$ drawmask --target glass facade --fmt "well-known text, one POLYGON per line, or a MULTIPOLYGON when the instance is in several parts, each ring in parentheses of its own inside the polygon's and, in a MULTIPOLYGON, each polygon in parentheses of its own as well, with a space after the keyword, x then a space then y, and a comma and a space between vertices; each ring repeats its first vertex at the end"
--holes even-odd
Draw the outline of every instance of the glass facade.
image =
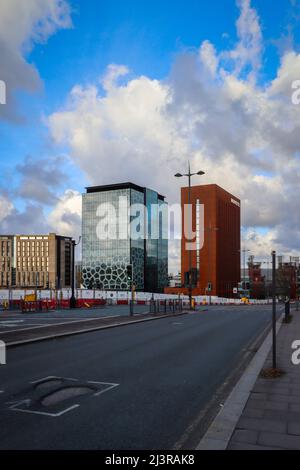
POLYGON ((83 195, 82 219, 83 223, 82 230, 82 257, 83 267, 82 271, 83 283, 86 288, 98 288, 108 290, 126 290, 130 288, 127 280, 126 267, 131 262, 130 257, 130 240, 128 234, 128 215, 130 200, 130 188, 118 190, 88 193, 83 195))
POLYGON ((163 291, 164 287, 168 286, 168 207, 167 203, 163 200, 159 199, 158 203, 159 205, 159 229, 158 252, 158 290, 163 291))
POLYGON ((160 207, 167 207, 166 202, 155 192, 129 183, 95 188, 87 188, 87 193, 83 194, 82 227, 82 273, 83 283, 86 288, 98 288, 106 290, 130 290, 130 285, 127 279, 126 269, 128 264, 133 264, 133 283, 136 287, 136 290, 153 292, 162 291, 168 284, 168 261, 167 212, 160 211, 160 207), (144 212, 147 207, 147 218, 144 212))
MULTIPOLYGON (((131 224, 131 239, 130 241, 131 251, 130 255, 131 263, 133 266, 133 283, 137 289, 143 291, 145 287, 144 279, 145 265, 145 245, 144 247, 145 229, 144 224, 141 223, 142 219, 144 222, 144 212, 141 206, 140 211, 136 210, 136 214, 131 214, 130 219, 131 223, 135 220, 140 223, 135 224, 131 224), (136 235, 132 232, 135 231, 136 235), (137 230, 133 230, 136 228, 137 226, 137 230)), ((144 206, 144 193, 131 189, 131 205, 135 205, 144 206)), ((137 209, 140 207, 135 207, 137 209)))

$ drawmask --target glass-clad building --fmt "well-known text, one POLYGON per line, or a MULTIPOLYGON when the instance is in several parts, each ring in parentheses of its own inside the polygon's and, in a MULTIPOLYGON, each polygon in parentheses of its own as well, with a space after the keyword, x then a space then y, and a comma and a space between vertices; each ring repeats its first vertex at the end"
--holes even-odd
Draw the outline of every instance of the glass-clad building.
POLYGON ((82 199, 82 271, 83 285, 87 288, 98 288, 106 290, 130 290, 130 283, 127 279, 127 266, 131 264, 133 268, 133 283, 137 291, 160 292, 168 285, 168 207, 164 197, 152 190, 130 183, 124 183, 93 187, 88 187, 82 199))

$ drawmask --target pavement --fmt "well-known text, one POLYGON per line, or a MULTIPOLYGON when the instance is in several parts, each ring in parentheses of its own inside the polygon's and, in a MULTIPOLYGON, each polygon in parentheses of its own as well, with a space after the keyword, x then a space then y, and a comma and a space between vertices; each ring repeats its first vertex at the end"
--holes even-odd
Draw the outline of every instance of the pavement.
POLYGON ((157 321, 145 322, 25 345, 7 349, 7 364, 0 367, 0 449, 184 449, 194 449, 205 431, 212 414, 216 414, 224 402, 226 395, 238 378, 247 361, 254 355, 253 344, 271 322, 271 308, 267 306, 240 306, 208 309, 176 317, 167 317, 157 321))
MULTIPOLYGON (((238 422, 228 446, 228 450, 262 450, 266 449, 275 450, 300 450, 300 365, 293 365, 291 358, 294 351, 291 346, 293 342, 300 339, 300 312, 292 309, 293 319, 291 323, 282 325, 277 336, 277 367, 286 373, 279 378, 266 378, 258 377, 251 391, 248 401, 238 422)), ((272 366, 271 351, 262 367, 266 369, 272 366)))

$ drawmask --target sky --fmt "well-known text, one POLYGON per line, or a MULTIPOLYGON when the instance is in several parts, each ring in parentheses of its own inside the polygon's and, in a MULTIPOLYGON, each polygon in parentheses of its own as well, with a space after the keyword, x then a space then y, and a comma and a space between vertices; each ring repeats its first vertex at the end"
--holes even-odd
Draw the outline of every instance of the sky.
MULTIPOLYGON (((300 106, 292 102, 292 83, 300 78, 300 0, 294 0, 162 0, 0 0, 0 79, 6 83, 6 104, 0 104, 0 233, 37 233, 53 231, 63 235, 78 237, 81 230, 81 194, 86 186, 128 181, 150 187, 167 196, 169 203, 179 202, 181 181, 174 178, 174 173, 185 170, 189 159, 194 171, 203 170, 207 173, 193 184, 217 183, 242 200, 243 246, 260 259, 267 259, 273 249, 286 256, 300 254, 299 207, 300 106)), ((170 272, 179 270, 180 246, 174 241, 170 246, 170 272)))

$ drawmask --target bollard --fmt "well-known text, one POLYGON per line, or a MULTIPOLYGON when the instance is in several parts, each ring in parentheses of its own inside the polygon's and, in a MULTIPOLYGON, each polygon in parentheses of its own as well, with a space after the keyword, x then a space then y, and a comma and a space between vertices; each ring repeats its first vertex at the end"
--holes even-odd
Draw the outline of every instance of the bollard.
POLYGON ((287 323, 288 319, 288 318, 290 314, 290 301, 291 300, 287 299, 285 301, 285 320, 287 323))

